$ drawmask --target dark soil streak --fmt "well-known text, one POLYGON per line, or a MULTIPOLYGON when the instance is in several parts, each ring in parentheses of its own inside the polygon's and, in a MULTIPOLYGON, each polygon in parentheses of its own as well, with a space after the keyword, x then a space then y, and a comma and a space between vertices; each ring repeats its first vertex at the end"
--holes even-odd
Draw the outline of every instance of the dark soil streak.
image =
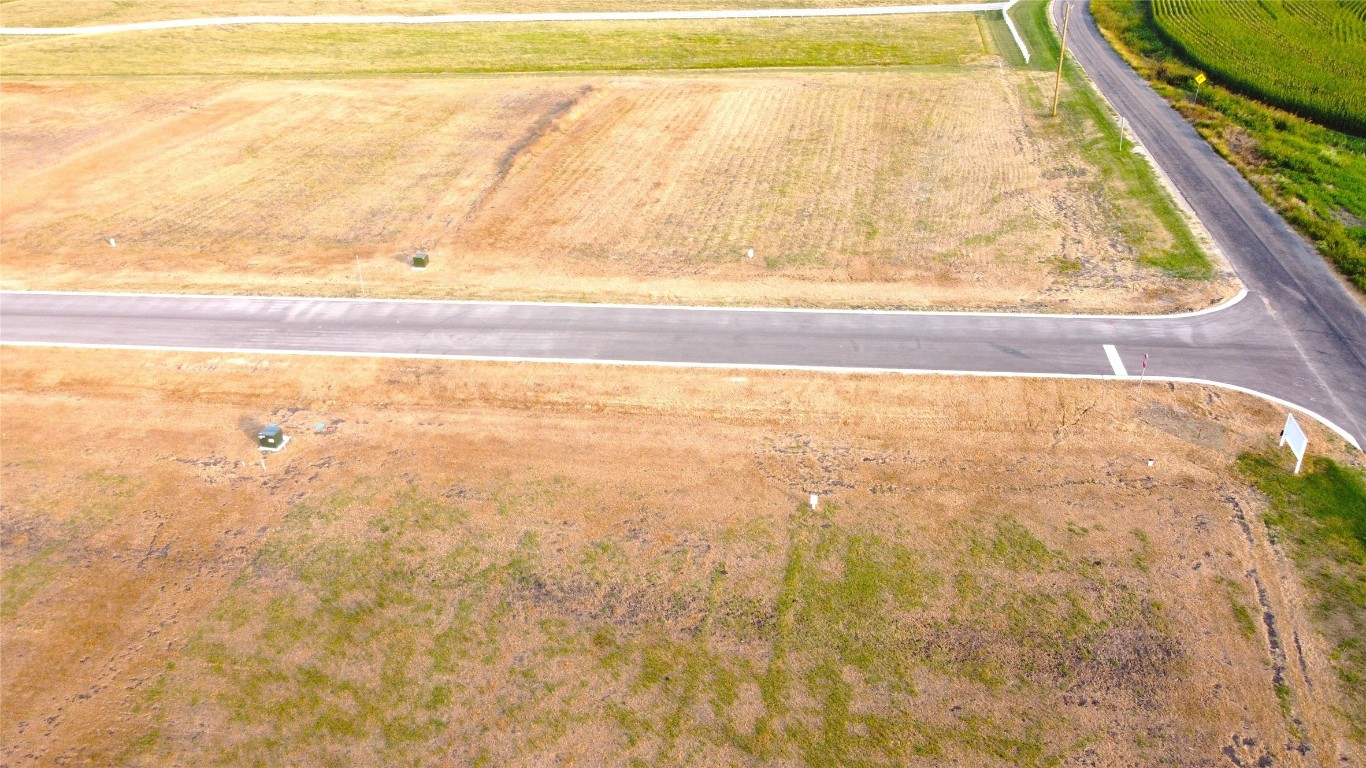
POLYGON ((584 85, 567 98, 553 105, 516 141, 499 157, 495 171, 488 182, 473 199, 468 210, 453 231, 459 231, 481 211, 488 200, 504 183, 519 159, 549 135, 569 112, 597 89, 591 85, 584 85))
MULTIPOLYGON (((1266 589, 1257 570, 1253 567, 1246 574, 1255 587, 1259 603, 1262 609, 1262 618, 1266 631, 1270 654, 1272 659, 1273 683, 1280 698, 1282 690, 1291 690, 1285 674, 1288 662, 1286 650, 1276 625, 1276 617, 1266 589)), ((1311 749, 1304 732, 1303 723, 1291 698, 1285 698, 1286 717, 1299 744, 1292 744, 1287 747, 1303 753, 1311 749)), ((1256 542, 1245 513, 1239 501, 1232 495, 1224 498, 1234 509, 1233 518, 1242 529, 1250 547, 1256 548, 1256 542)), ((1294 637, 1302 669, 1305 664, 1297 633, 1294 637)))

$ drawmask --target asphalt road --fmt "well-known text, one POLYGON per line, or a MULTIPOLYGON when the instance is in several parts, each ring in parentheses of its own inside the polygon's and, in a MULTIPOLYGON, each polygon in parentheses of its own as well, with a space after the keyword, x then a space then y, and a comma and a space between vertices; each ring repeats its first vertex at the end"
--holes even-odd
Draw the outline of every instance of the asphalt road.
POLYGON ((1017 0, 996 0, 992 2, 825 8, 759 9, 609 12, 499 13, 426 14, 414 15, 260 15, 178 19, 86 26, 54 27, 0 27, 0 35, 51 36, 104 34, 199 27, 270 24, 306 25, 311 24, 333 25, 378 24, 423 25, 478 23, 562 22, 569 21, 643 21, 899 15, 935 13, 961 13, 1008 10, 1017 0))
POLYGON ((276 352, 801 368, 864 369, 1134 378, 1148 354, 1148 377, 1217 382, 1282 399, 1326 420, 1359 446, 1366 433, 1366 315, 1320 259, 1195 132, 1112 53, 1082 10, 1074 13, 1069 46, 1208 227, 1249 289, 1247 298, 1218 311, 1158 318, 1126 318, 639 307, 571 305, 19 293, 0 293, 0 342, 276 352), (1113 365, 1104 345, 1113 346, 1123 371, 1113 365))

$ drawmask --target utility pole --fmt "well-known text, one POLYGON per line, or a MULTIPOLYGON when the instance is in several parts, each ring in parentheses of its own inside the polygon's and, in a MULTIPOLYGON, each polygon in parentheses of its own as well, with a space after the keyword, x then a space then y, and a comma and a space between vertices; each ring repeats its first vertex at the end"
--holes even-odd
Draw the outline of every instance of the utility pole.
POLYGON ((1072 4, 1068 3, 1065 7, 1064 24, 1062 33, 1057 74, 1055 81, 1055 88, 1052 109, 1052 116, 1056 118, 1060 89, 1060 84, 1066 50, 1066 44, 1072 4))

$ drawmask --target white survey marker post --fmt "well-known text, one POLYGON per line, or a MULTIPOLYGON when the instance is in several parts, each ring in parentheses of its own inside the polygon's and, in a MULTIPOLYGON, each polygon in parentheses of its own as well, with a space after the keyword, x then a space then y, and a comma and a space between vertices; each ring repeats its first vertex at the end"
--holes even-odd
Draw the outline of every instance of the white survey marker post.
POLYGON ((1292 414, 1288 414, 1286 423, 1281 436, 1280 445, 1284 446, 1288 442, 1297 459, 1295 474, 1299 473, 1307 445, 1307 437, 1304 433, 1292 414))

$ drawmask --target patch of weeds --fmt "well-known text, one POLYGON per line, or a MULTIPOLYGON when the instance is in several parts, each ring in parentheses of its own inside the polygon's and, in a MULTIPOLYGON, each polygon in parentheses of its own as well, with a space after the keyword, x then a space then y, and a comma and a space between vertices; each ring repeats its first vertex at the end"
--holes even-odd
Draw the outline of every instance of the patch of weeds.
POLYGON ((1132 550, 1134 567, 1145 574, 1150 572, 1152 559, 1151 542, 1145 531, 1135 528, 1130 530, 1138 545, 1136 549, 1132 550))
POLYGON ((1047 261, 1057 273, 1064 274, 1071 274, 1080 272, 1082 268, 1082 264, 1079 260, 1060 257, 1053 257, 1047 261))
POLYGON ((618 762, 687 765, 701 748, 730 750, 741 761, 892 766, 923 758, 946 762, 1051 765, 1075 750, 1055 733, 1071 726, 1065 714, 1032 715, 1061 692, 1091 687, 1143 694, 1160 686, 1174 666, 1160 607, 1139 592, 1111 584, 1013 517, 993 516, 950 531, 949 544, 926 550, 907 530, 881 528, 882 514, 850 520, 838 508, 798 509, 780 523, 751 524, 714 536, 693 532, 653 551, 621 533, 562 550, 548 534, 496 515, 480 522, 416 489, 376 489, 371 502, 341 507, 330 520, 316 515, 327 499, 294 509, 186 652, 157 706, 228 722, 209 744, 224 762, 265 764, 420 763, 453 751, 494 764, 555 747, 572 731, 598 727, 620 751, 618 762), (946 680, 991 704, 930 713, 925 708, 946 680), (493 724, 484 743, 474 728, 493 724))
POLYGON ((1321 457, 1306 457, 1304 473, 1294 476, 1278 454, 1247 453, 1240 457, 1236 466, 1271 502, 1264 521, 1280 541, 1285 541, 1315 600, 1315 616, 1320 627, 1334 647, 1331 658, 1348 703, 1352 739, 1366 744, 1366 651, 1360 639, 1366 636, 1366 474, 1321 457))
POLYGON ((497 507, 498 514, 505 516, 523 515, 529 512, 552 508, 573 489, 568 478, 558 475, 547 479, 534 479, 520 484, 500 487, 492 494, 497 507))
POLYGON ((1254 639, 1258 634, 1256 618, 1246 602, 1245 587, 1237 582, 1220 575, 1215 581, 1225 589, 1231 612, 1241 635, 1248 640, 1254 639))
POLYGON ((969 553, 980 563, 987 563, 1012 570, 1042 571, 1059 562, 1060 554, 1052 550, 1024 526, 1012 518, 1007 517, 997 520, 994 525, 994 530, 988 538, 977 532, 970 535, 969 553))
MULTIPOLYGON (((234 722, 245 726, 239 741, 224 740, 222 757, 259 762, 328 762, 341 744, 372 753, 379 762, 406 762, 447 726, 438 713, 453 702, 455 690, 448 678, 471 647, 486 640, 470 612, 475 600, 437 601, 429 593, 468 587, 474 593, 491 578, 488 569, 450 568, 454 552, 433 551, 445 541, 469 539, 465 512, 417 490, 405 487, 390 495, 380 509, 347 492, 296 507, 260 553, 251 576, 239 583, 204 632, 189 645, 189 655, 222 681, 221 692, 208 698, 234 722), (250 653, 213 638, 245 633, 252 638, 250 653), (333 522, 358 516, 366 518, 361 529, 339 534, 333 522), (261 588, 279 584, 290 585, 283 591, 261 588)), ((468 566, 468 553, 454 561, 468 566)))
POLYGON ((51 580, 61 567, 55 555, 56 547, 48 547, 28 561, 11 565, 5 569, 3 577, 0 577, 0 618, 10 619, 51 580))

